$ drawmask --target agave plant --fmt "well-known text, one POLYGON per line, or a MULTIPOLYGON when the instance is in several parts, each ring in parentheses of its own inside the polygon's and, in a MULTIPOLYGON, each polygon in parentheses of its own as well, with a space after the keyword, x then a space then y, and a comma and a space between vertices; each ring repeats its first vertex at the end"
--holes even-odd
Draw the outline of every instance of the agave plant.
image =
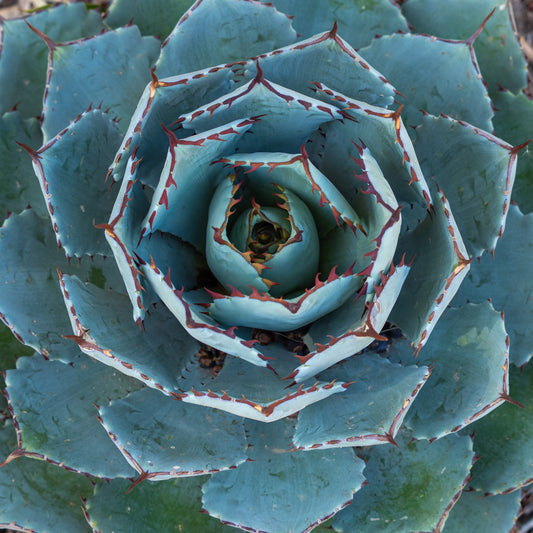
POLYGON ((533 318, 533 167, 527 142, 533 135, 533 103, 525 96, 526 64, 513 31, 511 7, 501 0, 321 1, 311 11, 306 0, 262 2, 247 0, 153 0, 114 0, 101 12, 83 3, 59 3, 17 19, 3 20, 0 61, 1 207, 7 217, 0 231, 0 360, 5 371, 0 482, 0 526, 23 531, 73 531, 280 532, 326 531, 351 532, 471 531, 502 532, 511 529, 520 505, 520 488, 533 482, 533 375, 530 325, 533 318))

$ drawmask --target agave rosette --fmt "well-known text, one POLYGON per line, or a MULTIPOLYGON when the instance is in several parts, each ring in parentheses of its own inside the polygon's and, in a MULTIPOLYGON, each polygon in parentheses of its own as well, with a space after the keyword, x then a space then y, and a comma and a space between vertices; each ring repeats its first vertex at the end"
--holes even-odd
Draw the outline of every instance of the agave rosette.
MULTIPOLYGON (((494 428, 485 416, 509 399, 510 361, 523 366, 531 356, 525 342, 500 312, 519 314, 520 303, 482 285, 508 284, 509 272, 497 260, 494 268, 476 259, 494 250, 501 236, 508 255, 516 248, 503 229, 523 225, 529 240, 530 222, 510 203, 520 149, 496 136, 492 123, 494 70, 485 84, 474 48, 490 26, 491 0, 477 3, 478 28, 452 41, 445 21, 439 38, 410 33, 400 8, 384 0, 367 13, 362 1, 349 10, 326 2, 319 21, 298 2, 265 4, 243 0, 198 0, 171 29, 156 10, 143 32, 170 34, 163 44, 131 25, 101 32, 100 16, 79 4, 58 7, 4 24, 4 48, 37 39, 49 56, 40 136, 29 116, 39 114, 17 91, 5 97, 5 112, 21 97, 20 110, 4 113, 4 126, 13 128, 20 147, 29 153, 45 200, 41 204, 28 185, 32 208, 8 218, 3 226, 0 316, 20 341, 47 357, 22 358, 6 379, 10 411, 18 439, 1 472, 25 468, 30 458, 45 459, 44 466, 61 472, 53 483, 66 499, 80 493, 84 499, 83 515, 60 514, 53 519, 68 529, 79 519, 97 529, 168 524, 206 528, 194 507, 200 484, 191 476, 212 475, 203 485, 202 508, 223 522, 250 531, 309 531, 340 510, 332 526, 337 530, 440 530, 469 480, 476 449, 467 427, 474 422, 494 440, 494 428), (174 503, 157 511, 159 523, 129 511, 141 501, 158 509, 169 499, 174 503), (200 365, 198 354, 226 354, 219 373, 200 365), (95 489, 64 475, 56 465, 90 477, 95 489), (382 331, 387 323, 400 327, 403 336, 391 339, 382 331), (81 26, 73 36, 62 26, 70 19, 81 26), (411 498, 413 483, 424 496, 424 506, 411 498), (110 508, 129 510, 112 523, 110 508), (213 29, 224 26, 232 34, 221 39, 213 29), (39 216, 47 212, 53 225, 46 227, 39 216), (126 496, 127 479, 136 479, 134 489, 126 496)), ((509 480, 494 479, 497 463, 487 459, 469 487, 484 493, 504 493, 530 482, 533 475, 517 468, 509 480)), ((21 519, 13 504, 0 518, 25 530, 42 527, 41 508, 21 519)), ((114 27, 129 21, 137 4, 114 0, 104 22, 114 27)), ((482 66, 511 53, 514 63, 522 61, 516 42, 511 51, 479 47, 482 66)), ((408 1, 403 12, 419 22, 432 2, 408 1)), ((451 519, 457 525, 472 504, 483 515, 487 509, 462 499, 451 519)), ((511 499, 500 496, 492 508, 509 509, 511 499)), ((496 13, 497 32, 509 14, 496 13)), ((520 191, 528 190, 519 168, 520 191)), ((517 272, 525 260, 516 257, 517 272)))

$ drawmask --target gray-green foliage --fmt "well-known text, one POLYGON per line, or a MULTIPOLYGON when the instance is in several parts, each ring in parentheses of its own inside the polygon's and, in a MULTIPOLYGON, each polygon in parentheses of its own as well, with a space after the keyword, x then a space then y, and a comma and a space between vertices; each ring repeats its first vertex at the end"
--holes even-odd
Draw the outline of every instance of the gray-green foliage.
POLYGON ((0 231, 0 381, 5 396, 0 405, 0 526, 33 531, 147 531, 228 532, 235 529, 276 533, 315 531, 436 531, 509 531, 518 510, 519 488, 532 483, 533 393, 531 350, 533 231, 531 149, 533 103, 524 93, 527 67, 509 21, 509 6, 497 0, 408 0, 400 6, 388 0, 321 1, 311 10, 307 1, 169 0, 113 0, 103 13, 82 3, 62 3, 15 20, 1 20, 0 77, 0 207, 5 220, 0 231))

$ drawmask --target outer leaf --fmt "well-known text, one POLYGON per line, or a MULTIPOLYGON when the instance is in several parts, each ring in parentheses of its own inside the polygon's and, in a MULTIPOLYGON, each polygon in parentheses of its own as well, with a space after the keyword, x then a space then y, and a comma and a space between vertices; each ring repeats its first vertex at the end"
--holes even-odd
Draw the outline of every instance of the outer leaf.
POLYGON ((410 435, 406 433, 397 441, 399 446, 377 446, 372 448, 365 470, 365 477, 369 482, 357 494, 352 505, 339 512, 333 523, 334 529, 339 532, 347 533, 355 531, 362 533, 379 532, 410 533, 414 531, 431 531, 437 528, 442 517, 452 504, 456 496, 463 488, 473 461, 472 443, 469 438, 450 435, 431 444, 427 441, 410 441, 410 435))
POLYGON ((511 531, 520 508, 520 502, 521 496, 520 491, 504 495, 486 496, 474 491, 470 492, 464 491, 452 509, 445 523, 443 533, 467 533, 472 531, 472 525, 485 533, 500 533, 504 531, 511 531))
POLYGON ((416 128, 416 140, 414 144, 424 174, 435 181, 443 191, 453 210, 453 215, 470 256, 479 256, 486 250, 494 250, 498 237, 502 234, 515 175, 517 154, 514 148, 500 139, 467 124, 448 118, 428 115, 423 117, 422 125, 416 128))
MULTIPOLYGON (((469 304, 461 308, 447 308, 427 343, 417 356, 417 363, 431 365, 432 373, 407 415, 406 425, 412 429, 414 438, 434 439, 457 430, 482 417, 501 404, 508 396, 508 340, 502 316, 493 309, 489 302, 476 305, 469 304)), ((388 357, 395 362, 402 361, 405 365, 413 362, 413 350, 406 339, 395 339, 388 353, 388 357)))
POLYGON ((392 442, 410 406, 429 376, 430 372, 427 367, 405 367, 393 364, 374 353, 356 355, 318 375, 321 380, 336 379, 349 380, 353 382, 346 392, 323 400, 304 409, 299 415, 293 442, 300 449, 340 447, 349 445, 362 446, 392 442))
POLYGON ((112 0, 112 1, 106 13, 105 22, 113 28, 124 26, 132 22, 138 26, 143 35, 152 35, 165 38, 170 34, 176 23, 185 13, 191 5, 191 0, 151 0, 148 10, 145 0, 112 0))
MULTIPOLYGON (((39 533, 55 533, 59 530, 83 533, 90 531, 85 520, 80 503, 80 498, 85 498, 92 493, 91 483, 85 476, 71 472, 45 462, 23 457, 0 468, 0 527, 25 531, 39 531, 39 533)), ((14 444, 15 433, 10 424, 0 428, 0 456, 5 457, 11 450, 14 444)))
POLYGON ((133 472, 118 452, 97 420, 97 410, 94 405, 123 395, 142 386, 139 382, 120 374, 106 366, 97 364, 81 354, 69 365, 56 361, 46 361, 38 354, 29 362, 24 358, 18 363, 18 369, 8 371, 6 381, 10 404, 14 415, 19 441, 19 447, 13 456, 24 455, 35 456, 76 471, 107 478, 132 476, 133 472))
POLYGON ((89 523, 95 531, 113 531, 120 533, 139 531, 146 533, 186 533, 190 532, 213 533, 235 533, 235 529, 221 524, 201 512, 201 484, 208 476, 202 478, 193 477, 154 483, 141 483, 129 492, 131 484, 125 480, 117 479, 98 486, 93 496, 88 499, 85 506, 89 523))
POLYGON ((63 45, 49 44, 51 51, 48 69, 47 88, 44 99, 42 131, 46 142, 70 123, 80 112, 92 105, 110 109, 111 115, 123 120, 120 125, 124 132, 145 86, 150 81, 150 68, 155 60, 159 49, 159 42, 151 37, 142 37, 137 27, 131 26, 63 45), (69 99, 62 98, 62 94, 69 94, 69 99))
POLYGON ((104 236, 104 230, 94 225, 105 222, 115 199, 116 191, 109 188, 109 184, 105 183, 107 168, 120 144, 121 137, 117 124, 109 119, 108 115, 98 109, 83 113, 63 131, 36 152, 31 152, 34 168, 39 179, 59 246, 63 246, 68 257, 100 254, 109 256, 110 250, 104 236))
POLYGON ((396 34, 375 39, 368 47, 360 50, 361 55, 375 68, 382 72, 406 98, 404 115, 406 124, 413 126, 421 122, 421 109, 433 114, 445 113, 457 119, 466 121, 482 129, 491 131, 492 127, 491 119, 493 113, 487 91, 479 75, 479 70, 470 46, 464 42, 438 40, 428 36, 405 34, 396 34), (439 74, 434 76, 426 74, 435 72, 439 74), (421 76, 415 73, 427 73, 421 76))
POLYGON ((410 0, 402 6, 402 11, 416 32, 429 34, 448 39, 467 39, 474 34, 485 18, 495 9, 474 43, 474 48, 484 79, 489 85, 491 96, 501 86, 516 92, 525 87, 527 68, 525 60, 514 34, 509 14, 509 3, 498 0, 470 0, 467 5, 460 0, 454 0, 443 2, 439 0, 410 0))
POLYGON ((533 214, 522 215, 517 206, 511 205, 507 219, 507 227, 496 249, 494 258, 486 254, 480 260, 472 263, 470 272, 458 292, 453 305, 460 305, 466 301, 481 302, 490 298, 495 309, 505 313, 506 326, 510 339, 510 352, 511 362, 516 365, 524 365, 533 354, 529 333, 533 310, 531 306, 533 291, 533 278, 525 273, 529 272, 533 254, 533 214))
POLYGON ((180 21, 164 43, 156 68, 157 76, 164 77, 190 72, 224 63, 232 62, 263 53, 292 43, 296 38, 296 33, 292 27, 289 17, 277 12, 273 6, 247 0, 236 2, 232 0, 198 0, 180 21), (224 39, 219 39, 220 28, 224 28, 224 39))
MULTIPOLYGON (((492 97, 494 104, 497 109, 493 120, 496 135, 513 144, 520 145, 533 138, 533 131, 531 127, 533 123, 533 102, 523 94, 515 95, 506 91, 498 91, 492 97)), ((524 214, 533 212, 533 190, 532 186, 533 166, 533 151, 530 145, 519 152, 516 173, 516 178, 513 189, 512 198, 519 206, 524 214)))
POLYGON ((335 27, 332 30, 316 36, 250 60, 246 63, 244 73, 246 79, 254 79, 257 74, 257 58, 266 79, 309 96, 315 97, 313 84, 327 80, 328 86, 334 90, 373 105, 387 107, 392 103, 395 89, 381 74, 361 57, 351 46, 338 36, 335 27))
POLYGON ((469 433, 475 432, 474 447, 476 454, 481 457, 472 470, 472 479, 471 484, 475 489, 484 493, 499 493, 509 492, 533 482, 533 451, 530 445, 533 438, 533 399, 531 393, 533 385, 533 363, 520 370, 512 365, 510 371, 510 392, 513 400, 522 405, 506 404, 464 430, 469 433))
POLYGON ((74 3, 66 5, 62 4, 38 12, 27 17, 2 21, 2 37, 0 61, 0 113, 12 110, 16 106, 24 118, 41 115, 42 106, 42 96, 45 89, 46 73, 46 64, 48 53, 47 44, 27 26, 26 21, 55 42, 62 42, 96 34, 104 28, 100 16, 94 11, 88 11, 83 3, 74 3))
POLYGON ((20 341, 32 347, 48 357, 70 361, 72 343, 61 336, 71 332, 71 328, 58 284, 56 268, 59 267, 67 272, 76 272, 82 279, 91 278, 94 282, 114 285, 118 290, 122 290, 121 283, 115 276, 116 268, 113 262, 107 261, 89 262, 88 258, 80 264, 69 265, 62 250, 58 250, 56 240, 48 220, 41 219, 30 210, 26 210, 20 215, 12 215, 0 230, 0 256, 2 260, 0 267, 0 318, 9 326, 20 341))
POLYGON ((245 450, 247 446, 242 420, 220 411, 195 406, 171 399, 157 391, 145 388, 122 399, 112 401, 110 405, 100 407, 101 420, 109 435, 131 466, 137 470, 141 479, 162 480, 180 476, 189 476, 216 472, 235 467, 246 460, 245 450))
POLYGON ((424 221, 411 231, 404 234, 398 243, 398 250, 410 257, 414 258, 412 268, 391 315, 391 320, 400 326, 418 348, 424 345, 438 320, 457 291, 469 269, 470 261, 447 200, 439 190, 433 210, 428 213, 424 221))
POLYGON ((300 37, 306 39, 318 33, 330 30, 335 22, 338 27, 338 32, 348 43, 356 49, 368 45, 374 36, 394 33, 398 31, 409 31, 406 22, 397 7, 387 0, 351 0, 347 2, 338 2, 334 0, 321 0, 320 9, 309 9, 308 0, 272 0, 278 10, 295 17, 292 24, 300 37))
POLYGON ((279 533, 308 531, 351 501, 353 492, 358 490, 364 479, 361 473, 363 463, 354 456, 352 449, 288 453, 290 434, 293 430, 290 421, 284 420, 270 425, 253 422, 247 425, 250 441, 253 446, 250 451, 251 462, 244 463, 235 470, 214 474, 204 486, 203 504, 209 514, 242 529, 266 531, 270 533, 279 533))
POLYGON ((173 316, 162 306, 151 310, 151 316, 145 321, 143 331, 131 320, 127 296, 112 291, 100 289, 90 284, 85 284, 75 277, 61 276, 64 297, 74 333, 69 337, 77 343, 83 351, 95 359, 141 381, 148 386, 164 391, 168 395, 176 392, 177 380, 185 364, 197 350, 198 346, 192 337, 177 324, 173 316))
POLYGON ((0 219, 8 213, 19 213, 30 204, 36 213, 41 216, 46 216, 46 208, 38 182, 35 178, 31 165, 31 160, 25 151, 17 142, 28 146, 33 149, 37 149, 42 144, 42 137, 38 121, 33 118, 23 120, 18 110, 4 114, 0 119, 0 137, 3 141, 0 145, 0 160, 3 164, 0 168, 0 219))

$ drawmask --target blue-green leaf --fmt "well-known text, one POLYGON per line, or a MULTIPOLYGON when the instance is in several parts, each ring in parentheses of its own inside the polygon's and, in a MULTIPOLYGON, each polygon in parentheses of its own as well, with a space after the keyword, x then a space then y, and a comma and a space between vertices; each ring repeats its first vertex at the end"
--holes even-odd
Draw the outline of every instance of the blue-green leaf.
POLYGON ((404 366, 393 364, 374 353, 356 355, 321 373, 318 377, 322 380, 338 379, 353 382, 343 394, 339 394, 307 407, 299 414, 293 441, 296 447, 307 449, 320 447, 321 449, 348 446, 367 446, 392 442, 401 426, 406 413, 430 374, 428 367, 404 366))
MULTIPOLYGON (((27 22, 55 42, 63 42, 97 34, 104 28, 98 12, 88 10, 83 3, 66 4, 60 4, 37 12, 29 16, 7 20, 2 19, 2 37, 0 61, 0 112, 4 113, 16 107, 24 118, 39 116, 42 110, 42 97, 45 89, 47 62, 49 50, 45 41, 28 27, 27 22)), ((83 110, 78 108, 76 114, 83 110)))
POLYGON ((203 504, 209 514, 237 527, 274 533, 299 532, 318 524, 352 500, 353 493, 359 489, 364 479, 362 475, 363 462, 355 456, 352 449, 345 449, 321 451, 290 452, 290 435, 294 431, 289 419, 266 425, 259 422, 251 422, 246 425, 251 447, 249 454, 252 461, 240 465, 236 470, 214 474, 203 488, 203 504))
POLYGON ((242 420, 217 410, 192 405, 172 399, 156 390, 146 388, 121 399, 112 401, 109 406, 100 406, 100 414, 103 425, 116 445, 130 465, 138 471, 142 479, 163 480, 175 477, 205 474, 233 468, 246 460, 245 450, 247 446, 242 420))
POLYGON ((336 22, 339 35, 352 46, 357 49, 370 43, 374 36, 394 33, 398 31, 408 31, 407 24, 398 7, 387 0, 351 0, 347 2, 340 2, 336 0, 321 0, 319 9, 309 9, 309 0, 273 0, 272 3, 281 11, 294 17, 292 24, 300 37, 306 39, 318 33, 330 30, 336 22))
POLYGON ((142 386, 139 382, 123 375, 106 366, 94 362, 79 352, 79 356, 69 365, 56 361, 46 361, 39 355, 34 356, 31 366, 25 357, 19 362, 17 370, 8 370, 6 379, 7 391, 19 434, 19 450, 22 455, 45 456, 47 461, 81 472, 107 478, 132 476, 133 472, 108 437, 105 431, 98 422, 95 404, 106 403, 113 397, 119 397, 142 386))
POLYGON ((194 71, 219 64, 237 61, 290 44, 295 41, 296 35, 289 17, 276 11, 273 6, 246 0, 238 2, 231 0, 202 0, 195 3, 177 25, 163 45, 155 71, 160 78, 194 71))
MULTIPOLYGON (((469 45, 464 42, 446 41, 423 35, 397 34, 376 39, 367 47, 360 50, 361 55, 375 68, 382 72, 405 98, 405 122, 411 126, 419 124, 422 118, 421 110, 437 115, 442 112, 457 119, 466 121, 484 130, 492 131, 491 117, 493 113, 487 91, 479 74, 477 64, 473 62, 469 45), (438 76, 417 74, 438 72, 438 76)), ((397 98, 403 104, 404 98, 397 98)))
POLYGON ((430 531, 438 529, 457 495, 464 488, 474 457, 470 438, 450 435, 432 443, 424 440, 410 442, 411 436, 407 431, 397 441, 397 446, 389 445, 372 447, 364 473, 368 482, 356 495, 352 504, 338 513, 333 523, 335 531, 346 533, 356 531, 362 533, 410 533, 414 531, 430 531))
POLYGON ((96 36, 52 47, 47 84, 43 108, 43 121, 42 125, 45 141, 49 140, 76 118, 79 113, 91 105, 109 109, 111 116, 121 119, 119 126, 124 132, 145 86, 150 81, 150 70, 159 50, 159 41, 151 37, 142 37, 137 27, 132 26, 102 33, 96 36), (68 94, 70 98, 64 99, 63 94, 68 94))
MULTIPOLYGON (((90 529, 87 525, 80 503, 80 498, 86 498, 92 494, 92 484, 86 476, 72 472, 42 460, 21 457, 0 468, 0 527, 22 531, 37 531, 41 533, 56 533, 57 531, 89 533, 90 529)), ((0 429, 0 457, 4 458, 10 453, 15 445, 15 432, 10 423, 6 423, 0 429)))

